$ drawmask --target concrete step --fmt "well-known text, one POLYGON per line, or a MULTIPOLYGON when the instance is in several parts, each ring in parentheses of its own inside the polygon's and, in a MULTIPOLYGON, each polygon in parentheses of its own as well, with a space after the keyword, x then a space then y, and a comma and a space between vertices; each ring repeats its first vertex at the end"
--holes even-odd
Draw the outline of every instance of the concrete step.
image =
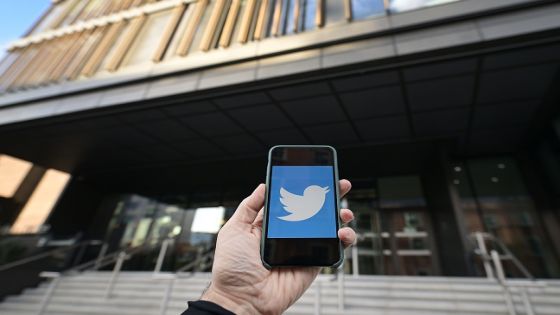
MULTIPOLYGON (((410 300, 418 300, 453 301, 458 300, 468 302, 478 302, 503 303, 503 292, 489 293, 447 291, 436 292, 426 291, 380 289, 366 290, 346 288, 345 295, 366 299, 397 300, 405 299, 410 300)), ((150 290, 136 288, 127 290, 117 287, 114 292, 114 297, 132 300, 153 299, 161 299, 165 291, 164 289, 150 290)), ((57 294, 66 297, 77 300, 98 297, 104 298, 105 294, 105 287, 101 290, 81 287, 69 289, 61 286, 57 290, 57 294)), ((172 296, 173 299, 195 298, 199 297, 205 287, 199 286, 193 286, 189 287, 175 287, 172 296)), ((560 299, 555 295, 532 295, 531 298, 534 303, 547 304, 560 306, 560 299)), ((24 294, 20 298, 31 303, 40 301, 45 293, 46 289, 33 289, 24 294)), ((336 299, 338 292, 337 288, 329 287, 322 288, 321 295, 327 299, 336 299)), ((310 289, 307 295, 313 296, 315 288, 313 285, 310 289)), ((513 298, 517 300, 521 299, 520 295, 514 294, 513 298)), ((18 297, 10 297, 7 300, 17 299, 18 297)))
MULTIPOLYGON (((397 297, 401 295, 413 296, 415 293, 420 292, 426 296, 435 295, 445 295, 454 292, 457 294, 461 294, 468 298, 477 296, 494 296, 502 294, 502 287, 496 284, 473 285, 445 284, 430 285, 426 288, 416 284, 391 284, 391 285, 376 283, 345 283, 345 291, 349 292, 378 294, 386 294, 397 297)), ((76 279, 65 279, 59 285, 58 290, 68 290, 83 294, 104 294, 108 286, 108 282, 91 283, 87 281, 76 281, 76 279)), ((163 292, 167 286, 167 281, 153 280, 144 282, 132 283, 120 278, 114 288, 115 292, 121 292, 125 294, 129 291, 138 291, 138 288, 143 288, 142 292, 146 294, 154 292, 163 292)), ((174 290, 181 291, 190 290, 198 292, 202 292, 209 282, 198 278, 197 281, 175 281, 174 290)), ((530 288, 529 292, 533 295, 548 296, 555 297, 560 295, 560 288, 552 287, 544 288, 530 288)), ((337 286, 337 282, 324 282, 322 285, 324 290, 336 290, 337 286)), ((35 289, 28 290, 25 292, 32 292, 37 289, 39 293, 43 291, 48 287, 48 282, 35 289)), ((513 288, 510 290, 514 293, 520 292, 522 288, 513 288)))
MULTIPOLYGON (((352 315, 399 314, 403 315, 416 314, 439 314, 508 315, 504 301, 503 288, 495 281, 482 278, 411 277, 363 276, 357 278, 349 276, 345 278, 345 309, 342 313, 352 315)), ((161 302, 168 282, 164 280, 155 280, 152 272, 123 272, 119 277, 110 300, 104 298, 112 272, 87 272, 62 278, 49 305, 47 314, 106 315, 117 314, 129 315, 158 314, 161 302)), ((202 291, 208 286, 211 276, 208 272, 195 274, 184 274, 182 278, 176 280, 173 293, 168 306, 167 314, 180 314, 186 307, 186 301, 198 299, 202 291)), ((0 303, 0 315, 26 315, 35 314, 50 283, 46 282, 36 288, 28 289, 21 295, 7 298, 4 303, 0 303)), ((546 280, 547 286, 543 288, 529 288, 530 295, 536 314, 560 315, 560 280, 546 280)), ((342 314, 337 308, 338 283, 331 280, 333 276, 321 275, 317 281, 321 281, 321 302, 322 314, 342 314)), ((316 282, 297 303, 285 313, 293 315, 314 314, 316 282)), ((519 315, 525 314, 521 297, 518 292, 523 289, 513 288, 512 295, 519 315)), ((527 280, 510 280, 518 284, 530 284, 527 280)))

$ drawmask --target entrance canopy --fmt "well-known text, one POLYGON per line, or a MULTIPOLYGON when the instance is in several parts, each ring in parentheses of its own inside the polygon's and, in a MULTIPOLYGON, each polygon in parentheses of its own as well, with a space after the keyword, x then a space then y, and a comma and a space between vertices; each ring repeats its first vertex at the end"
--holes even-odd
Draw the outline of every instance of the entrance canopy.
POLYGON ((382 161, 405 164, 422 156, 421 152, 435 142, 445 142, 453 155, 467 155, 512 152, 528 142, 553 112, 560 88, 558 73, 560 61, 560 43, 551 43, 520 48, 496 47, 489 53, 480 47, 471 51, 447 52, 438 57, 417 56, 412 60, 394 60, 385 64, 364 64, 334 71, 311 72, 280 79, 269 80, 217 89, 198 95, 181 95, 109 108, 97 108, 89 111, 5 126, 1 128, 0 151, 48 167, 60 169, 85 178, 103 178, 105 184, 132 182, 148 174, 167 175, 180 182, 179 170, 184 169, 183 180, 194 177, 204 181, 204 172, 197 174, 202 169, 214 176, 253 169, 258 178, 264 177, 264 168, 254 169, 255 164, 264 167, 266 151, 274 144, 331 144, 356 156, 369 152, 382 161))

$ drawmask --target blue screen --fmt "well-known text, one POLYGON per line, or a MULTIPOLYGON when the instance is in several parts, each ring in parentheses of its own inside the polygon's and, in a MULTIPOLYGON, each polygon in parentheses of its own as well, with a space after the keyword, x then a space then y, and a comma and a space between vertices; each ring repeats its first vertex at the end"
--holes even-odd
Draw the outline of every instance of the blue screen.
POLYGON ((272 166, 272 171, 270 183, 268 226, 268 238, 336 238, 336 220, 337 214, 335 202, 335 194, 333 166, 272 166))

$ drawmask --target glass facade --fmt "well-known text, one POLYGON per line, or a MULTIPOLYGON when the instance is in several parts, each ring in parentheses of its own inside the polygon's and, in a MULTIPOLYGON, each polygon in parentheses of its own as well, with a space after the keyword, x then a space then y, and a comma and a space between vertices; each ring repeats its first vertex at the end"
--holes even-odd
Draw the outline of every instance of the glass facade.
POLYGON ((352 0, 352 13, 353 19, 358 20, 380 15, 384 15, 386 11, 385 9, 384 0, 352 0))
POLYGON ((398 13, 413 10, 419 9, 432 6, 444 4, 459 1, 461 0, 389 0, 390 4, 389 11, 392 13, 398 13))
MULTIPOLYGON (((206 0, 191 3, 162 6, 155 10, 129 11, 134 14, 129 17, 119 16, 107 23, 85 29, 81 28, 31 41, 23 46, 12 49, 0 64, 0 91, 10 91, 25 87, 33 87, 48 83, 79 79, 81 74, 86 77, 137 65, 164 62, 172 57, 182 58, 195 53, 205 53, 211 50, 241 45, 270 38, 289 35, 392 13, 396 13, 451 2, 456 0, 385 1, 381 0, 324 0, 276 0, 264 1, 248 0, 223 2, 206 0), (86 46, 76 44, 81 42, 88 44, 93 41, 98 45, 86 46), (156 50, 161 50, 161 56, 153 57, 156 50), (47 64, 37 62, 45 59, 52 60, 47 64), (171 19, 172 11, 180 14, 171 19)), ((41 36, 45 32, 64 29, 80 22, 85 22, 132 9, 141 10, 155 1, 135 1, 69 0, 53 3, 52 7, 30 32, 29 36, 41 36)))
POLYGON ((202 202, 198 205, 216 205, 197 207, 197 203, 188 202, 181 196, 175 196, 163 198, 163 202, 157 199, 144 197, 137 195, 120 195, 108 197, 103 206, 109 209, 113 213, 104 238, 112 252, 120 248, 146 248, 134 260, 124 266, 133 270, 148 270, 153 267, 154 262, 159 252, 163 239, 174 239, 165 261, 164 270, 175 270, 193 261, 198 252, 213 248, 219 229, 232 215, 234 208, 219 206, 217 202, 202 202))
MULTIPOLYGON (((480 232, 487 232, 499 238, 514 254, 532 274, 538 277, 547 277, 558 274, 558 269, 550 247, 543 232, 543 227, 540 221, 535 204, 527 189, 524 179, 515 160, 511 158, 494 158, 474 159, 452 164, 453 183, 457 188, 460 197, 465 223, 469 233, 480 232)), ((506 264, 506 272, 511 276, 522 276, 519 271, 511 264, 506 264)))
POLYGON ((354 211, 355 217, 354 227, 359 236, 356 248, 350 251, 345 272, 355 274, 417 275, 433 275, 438 274, 437 259, 433 250, 433 236, 428 208, 424 196, 419 175, 404 176, 382 177, 376 180, 358 183, 358 188, 353 189, 343 203, 354 211))
MULTIPOLYGON (((448 235, 455 234, 467 240, 473 232, 487 232, 499 238, 536 277, 558 277, 560 273, 558 261, 558 233, 550 222, 557 220, 560 201, 560 122, 556 121, 543 138, 526 148, 500 155, 492 150, 483 157, 469 153, 462 154, 439 143, 459 135, 443 133, 434 139, 411 136, 398 145, 417 145, 408 141, 433 141, 429 161, 417 161, 412 157, 415 166, 399 165, 385 171, 384 166, 394 163, 393 158, 363 160, 358 171, 354 171, 353 190, 342 202, 355 213, 354 228, 359 236, 355 247, 347 250, 345 273, 361 275, 406 275, 417 276, 446 275, 443 261, 449 258, 440 250, 448 235), (437 164, 447 172, 435 179, 437 188, 427 179, 435 173, 432 164, 437 164), (434 157, 439 149, 452 155, 452 162, 441 162, 434 157), (458 197, 451 202, 442 201, 447 196, 458 197), (540 170, 542 178, 535 175, 540 170)), ((379 1, 351 0, 270 0, 214 1, 202 0, 165 7, 57 37, 29 43, 10 52, 0 65, 0 89, 13 89, 76 79, 86 80, 90 76, 109 76, 120 69, 196 56, 204 56, 208 51, 232 48, 256 41, 274 41, 276 37, 290 36, 352 22, 453 2, 458 0, 379 1), (161 51, 161 59, 154 60, 155 51, 161 51)), ((99 191, 102 206, 89 211, 94 220, 82 223, 110 245, 110 250, 145 247, 145 251, 127 263, 126 269, 152 269, 163 239, 174 239, 164 270, 174 270, 192 261, 202 251, 213 247, 220 227, 227 221, 246 192, 235 182, 220 183, 221 187, 183 189, 182 184, 189 180, 190 173, 174 177, 176 193, 142 194, 127 186, 121 191, 99 191)), ((163 141, 159 148, 167 148, 178 157, 160 161, 165 167, 197 153, 192 148, 201 143, 213 146, 243 147, 246 142, 257 139, 261 147, 265 141, 256 133, 237 142, 222 137, 221 126, 211 119, 204 121, 202 117, 228 116, 221 120, 231 122, 232 138, 255 126, 234 117, 237 110, 256 116, 261 115, 247 112, 262 109, 243 104, 232 110, 226 105, 228 96, 203 100, 198 104, 164 104, 154 112, 164 117, 159 123, 169 126, 159 134, 149 132, 153 122, 148 110, 129 120, 126 110, 108 118, 133 129, 136 143, 125 149, 135 155, 146 154, 145 162, 152 162, 149 156, 166 155, 150 147, 150 135, 163 141), (166 142, 170 137, 182 137, 185 132, 185 143, 166 142), (189 111, 205 113, 190 116, 189 111), (199 135, 200 141, 191 143, 199 135), (218 109, 211 114, 209 108, 218 109)), ((50 191, 37 179, 37 194, 25 197, 26 204, 16 204, 12 199, 31 173, 33 166, 15 166, 5 171, 5 157, 0 155, 0 215, 4 215, 9 206, 21 217, 0 216, 5 234, 45 234, 50 214, 70 177, 63 177, 50 184, 50 191)), ((34 34, 149 4, 154 1, 127 1, 126 5, 96 0, 83 1, 69 0, 57 3, 34 30, 34 34)), ((263 117, 273 109, 287 121, 264 131, 306 133, 311 141, 315 139, 310 129, 326 127, 319 134, 327 133, 329 124, 338 125, 338 118, 320 123, 308 123, 296 115, 291 116, 290 102, 300 102, 288 94, 285 100, 276 97, 280 94, 273 86, 270 91, 262 91, 263 117)), ((349 123, 349 138, 375 125, 391 124, 393 114, 363 117, 347 109, 371 106, 360 101, 345 104, 349 123)), ((348 96, 360 98, 354 87, 340 88, 342 81, 335 72, 325 85, 325 90, 333 90, 333 103, 346 103, 348 96)), ((468 247, 456 261, 466 262, 474 270, 472 275, 485 275, 480 263, 468 247)), ((411 68, 389 65, 387 71, 403 77, 400 81, 405 85, 411 68)), ((378 143, 363 136, 355 142, 362 144, 364 152, 379 144, 380 149, 395 143, 378 143)), ((369 86, 367 75, 348 76, 348 85, 369 86)), ((504 268, 508 276, 519 277, 523 275, 507 261, 504 268)), ((422 125, 413 119, 401 132, 407 134, 422 125)), ((127 145, 129 135, 119 136, 117 142, 127 145)), ((49 170, 43 178, 50 179, 56 171, 49 170)), ((388 89, 401 89, 392 80, 388 89)), ((399 98, 413 98, 404 90, 399 98)), ((58 218, 53 223, 73 225, 58 218)), ((400 142, 400 138, 387 137, 388 141, 400 142)), ((318 97, 328 100, 322 93, 319 88, 318 97)), ((350 149, 362 150, 350 143, 350 149)), ((478 57, 485 66, 487 59, 478 57)), ((170 165, 165 171, 174 173, 170 165)), ((240 162, 247 156, 238 155, 240 162)), ((207 161, 199 160, 203 168, 207 161)), ((383 88, 372 86, 371 91, 383 88)))

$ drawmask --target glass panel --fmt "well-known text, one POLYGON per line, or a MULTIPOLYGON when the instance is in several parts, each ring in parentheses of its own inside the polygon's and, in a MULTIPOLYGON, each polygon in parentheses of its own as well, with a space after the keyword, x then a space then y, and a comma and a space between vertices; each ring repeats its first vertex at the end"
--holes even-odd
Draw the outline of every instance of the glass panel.
POLYGON ((484 231, 484 228, 478 210, 477 201, 473 193, 467 174, 467 169, 463 163, 458 162, 451 165, 450 173, 452 177, 452 182, 458 193, 461 198, 460 202, 467 229, 471 232, 484 231))
POLYGON ((63 22, 62 21, 62 25, 68 25, 74 23, 76 19, 80 16, 83 11, 88 4, 88 1, 80 0, 78 0, 78 3, 67 16, 63 22))
POLYGON ((50 29, 51 24, 56 21, 59 17, 60 15, 64 13, 67 7, 67 6, 72 4, 72 1, 63 1, 65 2, 60 2, 55 5, 55 6, 48 15, 43 20, 33 31, 32 33, 35 34, 50 29))
POLYGON ((352 0, 352 11, 353 19, 356 20, 367 18, 372 16, 381 15, 385 15, 384 0, 352 0))
POLYGON ((157 208, 157 204, 153 201, 147 198, 135 195, 131 195, 123 204, 119 205, 123 207, 122 211, 115 211, 121 215, 121 216, 115 230, 110 232, 113 239, 118 240, 119 244, 118 247, 135 247, 143 244, 146 240, 153 217, 157 208))
POLYGON ((395 13, 406 11, 413 10, 436 5, 459 1, 460 0, 390 0, 390 12, 395 13))
POLYGON ((324 0, 326 1, 325 8, 325 13, 326 17, 325 24, 327 26, 334 24, 341 23, 345 21, 344 14, 344 5, 343 1, 339 0, 324 0))
POLYGON ((153 226, 151 230, 150 241, 153 244, 155 244, 162 240, 166 238, 173 238, 179 235, 182 231, 182 223, 185 210, 174 205, 160 204, 160 209, 154 222, 153 226))
POLYGON ((419 176, 394 176, 396 177, 379 178, 379 184, 380 206, 382 208, 422 207, 425 206, 425 202, 422 191, 419 176))
POLYGON ((393 176, 379 179, 378 183, 380 199, 381 217, 381 234, 386 267, 385 274, 392 275, 433 275, 435 271, 433 257, 431 229, 429 225, 429 219, 421 184, 418 176, 393 176))
POLYGON ((150 63, 155 50, 159 43, 162 31, 165 28, 171 14, 171 10, 166 10, 148 16, 147 20, 131 46, 123 61, 123 67, 144 63, 150 63))
MULTIPOLYGON (((358 240, 356 246, 358 253, 358 262, 359 266, 358 271, 359 274, 383 274, 383 259, 381 251, 381 240, 379 236, 379 212, 376 205, 376 194, 374 189, 353 189, 345 200, 346 205, 343 204, 344 207, 349 207, 354 213, 355 218, 353 226, 358 236, 358 240)), ((344 271, 350 273, 354 271, 349 269, 344 271)), ((350 260, 347 265, 352 265, 350 260)))
POLYGON ((56 202, 62 193, 67 183, 70 178, 69 174, 55 170, 49 169, 42 178, 13 225, 10 232, 15 234, 30 233, 35 233, 40 232, 43 224, 52 210, 56 202))
POLYGON ((183 30, 184 31, 188 22, 189 22, 190 18, 194 11, 196 6, 191 4, 186 9, 179 23, 167 50, 165 54, 165 60, 176 56, 176 51, 178 46, 181 39, 184 34, 183 30))
POLYGON ((303 17, 303 21, 302 23, 304 30, 308 30, 315 29, 316 25, 315 24, 315 20, 317 5, 317 0, 305 0, 303 17))
POLYGON ((3 76, 6 71, 8 70, 15 60, 19 57, 21 50, 14 50, 16 51, 9 52, 3 59, 0 64, 0 76, 3 76))
MULTIPOLYGON (((537 277, 548 277, 551 271, 550 265, 553 261, 537 218, 534 204, 526 189, 523 179, 514 160, 510 158, 489 158, 468 161, 467 167, 472 183, 470 190, 464 187, 459 189, 463 207, 467 206, 466 212, 475 215, 472 207, 478 207, 482 216, 481 220, 486 231, 492 234, 502 241, 527 268, 537 277), (474 205, 468 200, 475 196, 476 204, 474 205)), ((518 277, 523 275, 515 268, 506 267, 506 273, 510 276, 518 277)), ((481 226, 474 224, 469 224, 470 232, 481 230, 481 226)), ((469 183, 467 176, 455 179, 469 183)), ((458 186, 462 185, 461 181, 458 186)))
POLYGON ((208 24, 210 17, 216 3, 216 1, 211 1, 208 5, 205 10, 202 18, 195 31, 195 35, 194 37, 191 45, 189 51, 191 53, 200 51, 200 43, 202 39, 204 32, 204 30, 208 24))
POLYGON ((5 155, 0 155, 0 197, 8 198, 12 198, 15 193, 33 165, 32 163, 9 156, 5 155))
MULTIPOLYGON (((108 63, 111 59, 116 50, 119 45, 118 45, 123 39, 126 34, 128 29, 131 25, 132 24, 128 21, 123 23, 125 23, 125 24, 117 35, 109 50, 105 55, 100 65, 97 70, 98 73, 106 71, 105 68, 108 63)), ((105 36, 107 36, 107 33, 105 33, 105 36)))
POLYGON ((286 0, 286 11, 283 16, 285 15, 284 26, 284 30, 285 30, 284 34, 293 34, 295 30, 295 24, 294 17, 296 2, 298 0, 286 0))

